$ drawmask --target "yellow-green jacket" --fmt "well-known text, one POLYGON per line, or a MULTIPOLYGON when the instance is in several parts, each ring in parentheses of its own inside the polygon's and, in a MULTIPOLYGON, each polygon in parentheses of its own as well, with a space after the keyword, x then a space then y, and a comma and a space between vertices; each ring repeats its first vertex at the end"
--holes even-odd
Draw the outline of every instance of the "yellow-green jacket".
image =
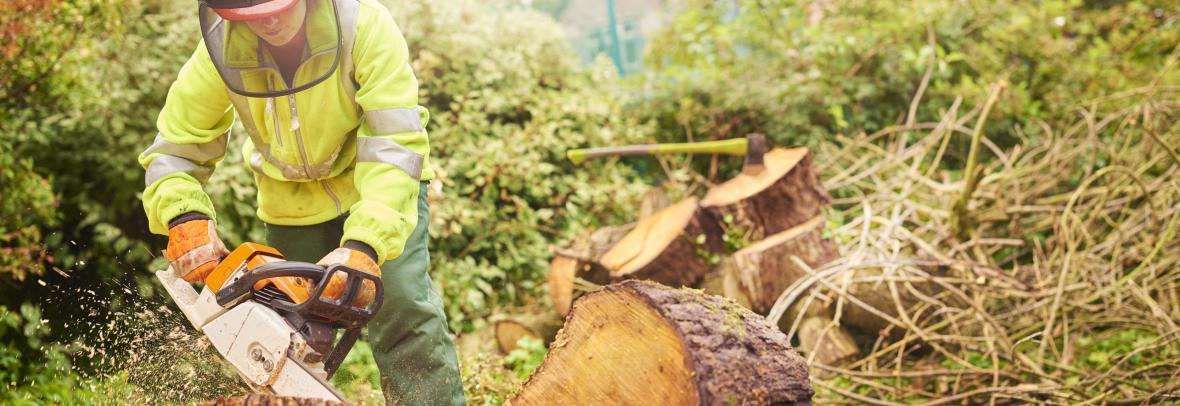
MULTIPOLYGON (((277 225, 309 225, 325 222, 348 213, 342 241, 356 240, 374 247, 379 263, 399 256, 410 233, 416 227, 419 181, 434 178, 428 162, 429 143, 425 127, 429 113, 418 104, 418 85, 410 66, 406 42, 387 9, 375 0, 337 0, 344 45, 334 75, 316 86, 288 96, 273 98, 246 98, 229 91, 216 70, 202 40, 173 83, 157 123, 159 133, 154 143, 138 159, 147 172, 143 202, 152 233, 167 234, 167 223, 178 215, 196 211, 215 218, 214 207, 202 187, 218 162, 224 157, 235 113, 248 134, 241 157, 252 170, 258 187, 258 218, 277 225)), ((226 54, 226 60, 253 69, 241 75, 241 81, 266 81, 270 85, 285 83, 267 56, 221 48, 226 54)), ((308 37, 309 63, 333 64, 334 55, 316 55, 318 49, 335 45, 336 40, 308 37)), ((308 9, 308 24, 322 23, 332 8, 320 6, 308 9)), ((226 35, 235 35, 234 26, 230 25, 226 35)), ((299 69, 300 74, 317 69, 299 69)))

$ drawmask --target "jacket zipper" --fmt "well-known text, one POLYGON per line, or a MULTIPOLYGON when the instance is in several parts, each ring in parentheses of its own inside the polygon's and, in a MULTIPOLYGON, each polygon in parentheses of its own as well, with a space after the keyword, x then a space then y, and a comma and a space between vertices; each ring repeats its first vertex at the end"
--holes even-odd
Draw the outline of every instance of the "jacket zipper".
MULTIPOLYGON (((274 127, 274 138, 279 147, 283 147, 282 135, 275 105, 276 104, 274 96, 267 99, 266 112, 271 115, 274 127)), ((273 76, 268 76, 268 91, 275 89, 273 76)))
MULTIPOLYGON (((303 139, 297 112, 297 108, 294 95, 288 95, 288 101, 290 106, 292 119, 290 128, 295 132, 306 176, 311 177, 309 162, 306 152, 303 139)), ((320 184, 333 201, 336 207, 338 216, 343 214, 342 207, 339 199, 329 185, 326 180, 321 180, 320 184)))
POLYGON ((272 115, 274 130, 275 140, 279 147, 283 147, 283 138, 282 133, 280 127, 279 119, 275 110, 275 100, 273 97, 268 99, 266 109, 268 114, 272 115))

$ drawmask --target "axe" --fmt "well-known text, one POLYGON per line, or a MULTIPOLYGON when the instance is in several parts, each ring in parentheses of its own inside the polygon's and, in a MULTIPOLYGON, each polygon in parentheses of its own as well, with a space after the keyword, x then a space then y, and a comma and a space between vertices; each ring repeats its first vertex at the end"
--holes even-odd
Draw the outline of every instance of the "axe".
POLYGON ((763 155, 768 151, 764 134, 751 134, 743 138, 704 142, 656 144, 567 150, 567 157, 573 164, 580 164, 589 159, 616 156, 648 156, 672 154, 718 154, 734 156, 744 156, 745 160, 742 173, 749 175, 757 175, 765 170, 763 155))

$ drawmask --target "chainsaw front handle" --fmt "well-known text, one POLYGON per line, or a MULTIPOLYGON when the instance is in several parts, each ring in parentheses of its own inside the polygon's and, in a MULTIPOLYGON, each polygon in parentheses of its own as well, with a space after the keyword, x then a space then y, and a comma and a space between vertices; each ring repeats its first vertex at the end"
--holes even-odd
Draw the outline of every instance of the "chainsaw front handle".
POLYGON ((282 277, 300 277, 312 280, 316 285, 305 302, 299 303, 284 301, 271 301, 269 305, 278 310, 313 316, 330 321, 342 328, 351 329, 362 327, 372 319, 383 304, 383 286, 379 277, 341 264, 334 265, 326 269, 322 266, 305 262, 283 261, 260 265, 222 288, 216 295, 218 304, 224 306, 254 293, 254 286, 257 282, 268 279, 282 277), (322 296, 333 275, 344 272, 345 280, 345 288, 340 298, 333 299, 322 296), (352 304, 364 280, 372 281, 376 290, 372 302, 362 307, 352 304))

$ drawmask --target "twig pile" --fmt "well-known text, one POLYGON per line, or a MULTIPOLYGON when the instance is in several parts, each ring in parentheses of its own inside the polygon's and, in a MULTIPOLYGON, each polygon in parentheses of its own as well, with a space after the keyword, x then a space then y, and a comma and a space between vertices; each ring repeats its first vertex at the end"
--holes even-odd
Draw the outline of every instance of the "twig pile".
POLYGON ((837 208, 828 215, 844 223, 829 234, 842 245, 842 258, 816 270, 783 293, 770 317, 774 323, 798 300, 834 300, 837 316, 855 308, 877 316, 888 324, 862 358, 843 367, 812 364, 819 401, 882 404, 913 403, 1154 403, 1180 400, 1180 162, 1179 87, 1154 86, 1097 100, 1078 110, 1078 122, 1063 127, 1045 123, 1012 130, 1013 142, 994 142, 983 135, 989 105, 962 114, 957 100, 937 123, 913 123, 823 144, 817 156, 837 208), (972 153, 965 163, 946 164, 950 144, 965 134, 991 153, 972 153), (887 306, 867 304, 848 292, 857 289, 886 289, 895 300, 887 306), (953 174, 941 169, 947 166, 978 168, 977 174, 953 174))

